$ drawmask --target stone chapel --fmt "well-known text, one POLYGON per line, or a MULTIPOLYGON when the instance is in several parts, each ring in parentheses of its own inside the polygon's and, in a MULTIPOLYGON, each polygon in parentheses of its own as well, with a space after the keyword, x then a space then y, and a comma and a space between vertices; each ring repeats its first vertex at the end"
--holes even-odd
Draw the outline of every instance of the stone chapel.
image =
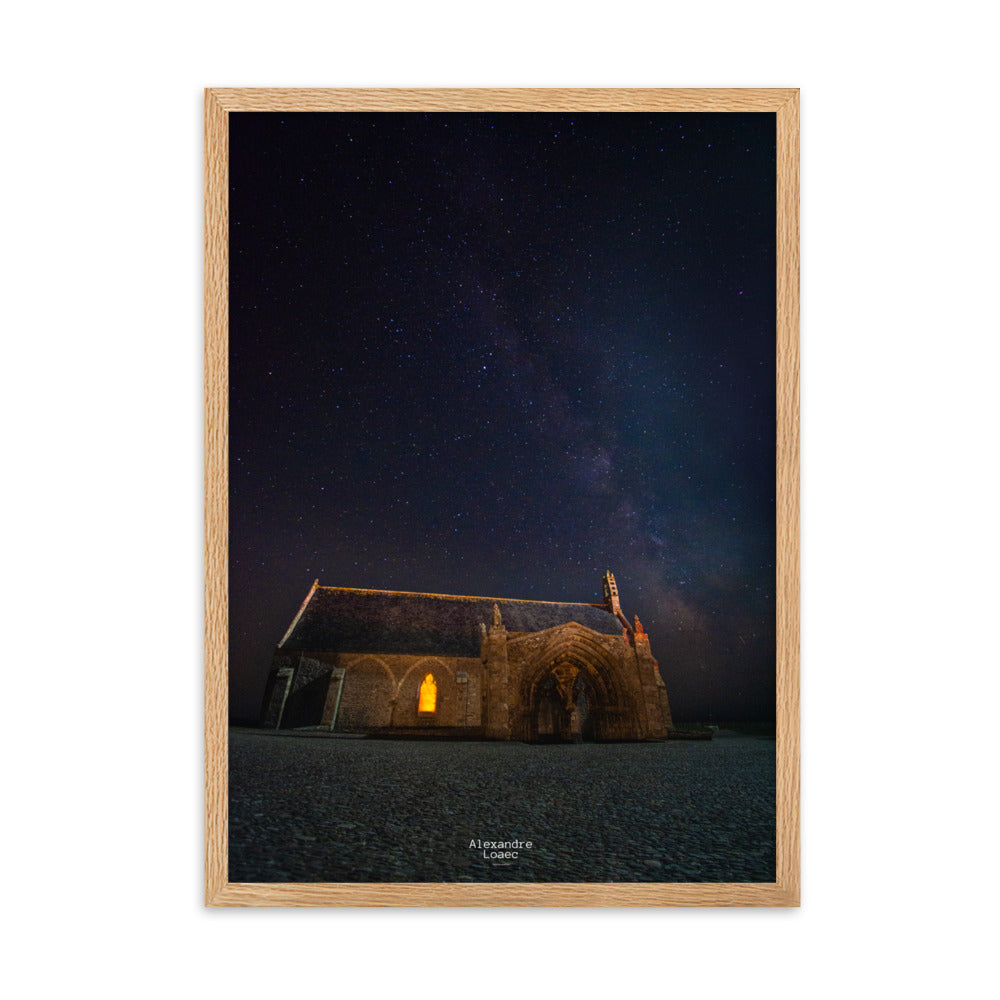
POLYGON ((604 604, 568 603, 338 588, 313 585, 276 650, 264 697, 262 724, 269 728, 321 727, 338 732, 385 736, 512 740, 528 742, 629 741, 664 739, 673 727, 666 689, 638 616, 631 624, 621 610, 615 578, 608 571, 603 578, 604 604))

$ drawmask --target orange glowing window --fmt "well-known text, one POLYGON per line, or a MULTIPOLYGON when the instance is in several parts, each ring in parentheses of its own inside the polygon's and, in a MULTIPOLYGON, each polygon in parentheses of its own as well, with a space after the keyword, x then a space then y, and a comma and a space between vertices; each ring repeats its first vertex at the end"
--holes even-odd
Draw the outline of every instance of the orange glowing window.
POLYGON ((437 686, 434 681, 433 675, 429 673, 425 677, 420 687, 419 692, 418 712, 422 712, 434 713, 436 706, 437 686))

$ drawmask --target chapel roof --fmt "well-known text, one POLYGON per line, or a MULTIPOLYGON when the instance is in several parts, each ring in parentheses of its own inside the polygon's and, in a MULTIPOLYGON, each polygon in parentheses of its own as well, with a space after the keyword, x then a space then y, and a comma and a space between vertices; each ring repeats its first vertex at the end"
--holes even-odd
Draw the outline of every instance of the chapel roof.
POLYGON ((573 621, 600 634, 621 635, 622 622, 603 605, 338 588, 314 586, 279 646, 286 649, 312 651, 457 656, 479 656, 481 639, 480 623, 491 625, 494 604, 498 605, 507 633, 536 632, 573 621))

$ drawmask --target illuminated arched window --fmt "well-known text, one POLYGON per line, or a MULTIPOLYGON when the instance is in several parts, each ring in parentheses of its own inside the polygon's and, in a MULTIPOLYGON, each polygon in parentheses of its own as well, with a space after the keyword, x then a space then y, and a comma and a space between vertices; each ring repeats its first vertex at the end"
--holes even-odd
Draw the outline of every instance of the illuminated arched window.
POLYGON ((418 712, 423 713, 434 713, 436 706, 437 687, 432 674, 428 673, 421 684, 419 691, 418 712))

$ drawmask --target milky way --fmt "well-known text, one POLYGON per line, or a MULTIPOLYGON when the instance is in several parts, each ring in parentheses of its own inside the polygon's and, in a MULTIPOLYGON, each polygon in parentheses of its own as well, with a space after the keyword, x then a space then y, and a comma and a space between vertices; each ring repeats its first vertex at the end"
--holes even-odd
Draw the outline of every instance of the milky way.
POLYGON ((251 114, 230 115, 230 530, 231 710, 240 718, 257 713, 271 654, 315 578, 325 585, 599 603, 604 569, 615 572, 624 609, 644 622, 678 719, 772 718, 774 690, 775 142, 774 115, 677 115, 251 114))

